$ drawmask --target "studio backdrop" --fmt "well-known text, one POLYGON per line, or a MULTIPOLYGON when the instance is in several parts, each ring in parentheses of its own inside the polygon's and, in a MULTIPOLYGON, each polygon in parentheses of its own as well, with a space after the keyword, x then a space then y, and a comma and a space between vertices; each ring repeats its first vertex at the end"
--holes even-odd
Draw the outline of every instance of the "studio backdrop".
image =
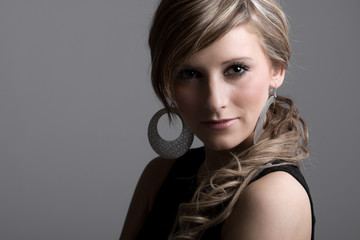
MULTIPOLYGON (((147 163, 156 156, 149 146, 146 133, 149 119, 161 106, 151 88, 150 79, 150 63, 147 39, 150 23, 158 0, 0 0, 0 239, 18 240, 27 239, 51 239, 55 240, 72 239, 118 239, 137 180, 147 163)), ((282 0, 281 3, 288 15, 291 28, 291 41, 293 49, 291 64, 279 93, 292 98, 309 126, 311 156, 302 168, 311 189, 317 218, 316 239, 336 240, 341 239, 356 239, 360 236, 359 219, 360 211, 358 205, 360 201, 359 178, 360 161, 358 156, 360 132, 359 128, 360 82, 359 72, 360 40, 359 26, 360 20, 360 2, 355 0, 282 0)), ((198 140, 194 146, 200 145, 198 140)))

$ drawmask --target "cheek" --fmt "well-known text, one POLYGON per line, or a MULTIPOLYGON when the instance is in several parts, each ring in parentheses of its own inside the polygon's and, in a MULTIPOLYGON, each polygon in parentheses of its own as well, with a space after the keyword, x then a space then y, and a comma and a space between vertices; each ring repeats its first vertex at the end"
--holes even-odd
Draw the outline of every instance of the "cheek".
POLYGON ((264 78, 257 78, 255 79, 251 79, 245 83, 237 89, 232 94, 233 102, 242 107, 250 110, 257 111, 260 105, 260 108, 266 101, 268 97, 268 85, 264 78))
POLYGON ((188 109, 192 106, 193 106, 196 101, 196 96, 195 92, 191 89, 184 87, 175 87, 174 90, 174 99, 176 103, 177 106, 182 113, 184 111, 182 110, 188 109))

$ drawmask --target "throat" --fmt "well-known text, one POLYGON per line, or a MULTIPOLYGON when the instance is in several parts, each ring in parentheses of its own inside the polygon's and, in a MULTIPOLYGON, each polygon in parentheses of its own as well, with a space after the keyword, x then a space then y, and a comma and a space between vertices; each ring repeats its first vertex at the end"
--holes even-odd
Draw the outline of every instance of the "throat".
POLYGON ((228 164, 230 160, 235 157, 229 152, 231 151, 218 151, 206 150, 206 147, 205 149, 205 159, 203 163, 201 164, 197 173, 197 185, 201 183, 204 179, 210 177, 214 172, 228 164))
POLYGON ((200 183, 203 179, 213 175, 214 172, 224 167, 231 162, 235 158, 234 155, 237 155, 245 151, 251 147, 253 143, 252 139, 252 135, 249 137, 236 147, 232 149, 226 150, 215 150, 205 147, 205 159, 203 163, 201 165, 198 171, 197 176, 197 183, 200 183))

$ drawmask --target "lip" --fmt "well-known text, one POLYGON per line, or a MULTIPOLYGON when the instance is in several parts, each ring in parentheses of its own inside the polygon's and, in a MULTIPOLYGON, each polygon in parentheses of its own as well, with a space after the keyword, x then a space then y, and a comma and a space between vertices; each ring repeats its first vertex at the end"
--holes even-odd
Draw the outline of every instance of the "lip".
POLYGON ((215 120, 206 121, 202 122, 203 124, 212 129, 219 130, 226 129, 233 125, 238 119, 239 118, 233 118, 229 119, 225 119, 215 120))

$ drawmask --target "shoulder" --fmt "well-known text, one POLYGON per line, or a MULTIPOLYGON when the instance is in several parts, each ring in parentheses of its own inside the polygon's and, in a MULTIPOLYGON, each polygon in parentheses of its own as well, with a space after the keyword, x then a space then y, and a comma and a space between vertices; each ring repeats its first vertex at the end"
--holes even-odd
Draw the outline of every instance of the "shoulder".
POLYGON ((248 240, 255 239, 264 239, 268 240, 277 239, 288 239, 301 240, 310 239, 311 235, 311 210, 309 198, 306 191, 298 181, 288 173, 281 171, 276 171, 268 174, 249 185, 240 196, 233 211, 223 227, 223 235, 225 240, 240 239, 248 240))
POLYGON ((169 172, 175 162, 175 160, 166 159, 159 157, 149 162, 145 168, 139 180, 134 192, 128 211, 120 238, 122 240, 135 239, 139 232, 152 208, 155 199, 161 186, 169 172))
POLYGON ((149 208, 152 206, 156 196, 161 186, 175 162, 175 159, 165 159, 161 157, 158 157, 149 162, 145 168, 139 180, 137 187, 142 193, 146 193, 146 199, 148 200, 149 208))

